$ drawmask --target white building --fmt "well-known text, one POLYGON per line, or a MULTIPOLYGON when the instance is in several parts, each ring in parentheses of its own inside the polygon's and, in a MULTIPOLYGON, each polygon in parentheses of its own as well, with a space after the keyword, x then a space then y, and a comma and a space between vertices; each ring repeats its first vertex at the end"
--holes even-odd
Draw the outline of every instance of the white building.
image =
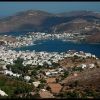
POLYGON ((31 79, 30 76, 24 76, 24 78, 27 82, 31 79))
POLYGON ((86 64, 81 64, 82 69, 86 68, 87 67, 86 64))
POLYGON ((39 85, 40 83, 41 85, 40 81, 35 81, 37 82, 32 82, 35 87, 38 87, 39 85))
POLYGON ((94 68, 96 66, 93 64, 89 64, 89 68, 94 68))
POLYGON ((3 96, 8 96, 5 92, 0 89, 0 95, 3 96))

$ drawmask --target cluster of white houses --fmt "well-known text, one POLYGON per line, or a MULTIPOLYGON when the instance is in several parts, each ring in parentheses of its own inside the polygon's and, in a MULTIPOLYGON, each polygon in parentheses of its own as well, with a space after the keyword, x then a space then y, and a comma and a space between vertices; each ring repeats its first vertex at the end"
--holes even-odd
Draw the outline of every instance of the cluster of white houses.
MULTIPOLYGON (((31 51, 17 51, 9 49, 8 49, 4 46, 0 46, 0 64, 4 70, 3 72, 6 76, 8 74, 12 76, 18 77, 21 75, 17 73, 13 73, 13 72, 6 69, 6 65, 10 64, 14 64, 14 61, 18 59, 18 58, 22 58, 23 60, 23 65, 26 66, 26 65, 39 66, 37 65, 44 66, 46 64, 50 67, 52 67, 53 62, 54 63, 58 63, 59 60, 62 60, 68 57, 72 57, 76 56, 84 58, 91 57, 96 58, 94 59, 99 59, 94 55, 93 55, 90 53, 84 53, 83 51, 77 52, 73 50, 68 50, 70 51, 60 53, 56 52, 47 52, 43 51, 39 52, 35 52, 35 50, 31 51)), ((54 71, 49 71, 45 72, 46 76, 50 76, 55 75, 59 73, 63 73, 62 70, 64 69, 58 69, 57 71, 53 70, 54 71)), ((82 64, 84 65, 79 65, 83 68, 86 68, 86 65, 82 64)), ((92 68, 95 66, 92 64, 89 66, 92 68)), ((45 37, 45 33, 43 34, 39 37, 40 39, 42 36, 43 35, 45 37)), ((39 36, 37 35, 40 33, 36 33, 38 34, 34 34, 36 35, 35 38, 39 36)), ((30 79, 28 78, 30 77, 25 77, 26 80, 30 79)), ((50 35, 49 33, 47 36, 50 35)), ((24 38, 27 40, 25 37, 24 38)), ((33 39, 28 39, 31 40, 33 39)))
MULTIPOLYGON (((78 41, 74 39, 76 38, 75 37, 76 35, 80 36, 80 34, 78 33, 65 33, 65 32, 61 34, 51 34, 36 32, 37 33, 32 32, 30 33, 27 34, 29 35, 19 36, 15 37, 16 41, 14 42, 9 41, 11 42, 8 41, 3 41, 5 42, 5 46, 15 48, 23 46, 35 45, 35 43, 34 42, 38 40, 53 39, 59 39, 67 41, 75 41, 73 40, 78 41)), ((79 37, 81 38, 85 37, 83 36, 79 37)))
POLYGON ((43 66, 44 63, 46 63, 50 66, 52 66, 52 62, 56 63, 60 60, 64 59, 66 57, 71 57, 76 56, 85 58, 88 57, 93 57, 97 59, 99 59, 94 55, 93 55, 90 53, 85 53, 81 51, 79 52, 73 52, 69 50, 68 52, 64 52, 60 53, 56 52, 48 52, 50 53, 43 51, 39 52, 31 51, 32 52, 28 51, 21 51, 9 50, 5 50, 4 46, 3 48, 2 46, 0 49, 0 58, 6 65, 9 64, 13 64, 13 61, 16 60, 18 59, 16 58, 21 58, 25 61, 23 61, 23 65, 25 66, 30 64, 31 65, 38 65, 43 66))

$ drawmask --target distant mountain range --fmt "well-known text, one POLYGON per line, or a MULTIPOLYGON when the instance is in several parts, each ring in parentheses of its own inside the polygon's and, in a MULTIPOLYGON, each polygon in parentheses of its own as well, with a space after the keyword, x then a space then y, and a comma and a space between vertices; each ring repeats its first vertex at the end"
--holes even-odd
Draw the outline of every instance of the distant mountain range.
POLYGON ((93 26, 96 21, 99 25, 100 23, 100 13, 91 11, 77 11, 65 12, 57 14, 54 14, 38 10, 29 10, 27 11, 20 12, 14 15, 8 17, 2 18, 0 20, 0 33, 11 32, 28 32, 32 31, 37 32, 44 32, 57 33, 66 31, 69 32, 74 32, 72 31, 78 32, 78 31, 80 32, 84 27, 89 26, 93 26))

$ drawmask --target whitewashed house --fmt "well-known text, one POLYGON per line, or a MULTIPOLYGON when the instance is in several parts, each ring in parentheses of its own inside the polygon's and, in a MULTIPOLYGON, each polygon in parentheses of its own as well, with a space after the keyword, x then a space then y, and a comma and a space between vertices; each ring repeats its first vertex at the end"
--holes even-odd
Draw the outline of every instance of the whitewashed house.
POLYGON ((3 96, 8 96, 5 92, 0 89, 0 95, 3 96))
POLYGON ((35 81, 37 82, 32 82, 35 87, 38 87, 39 85, 40 83, 41 85, 40 81, 35 81))
POLYGON ((31 79, 30 76, 24 76, 24 78, 27 82, 31 79))
POLYGON ((94 68, 96 66, 93 64, 89 64, 89 68, 94 68))

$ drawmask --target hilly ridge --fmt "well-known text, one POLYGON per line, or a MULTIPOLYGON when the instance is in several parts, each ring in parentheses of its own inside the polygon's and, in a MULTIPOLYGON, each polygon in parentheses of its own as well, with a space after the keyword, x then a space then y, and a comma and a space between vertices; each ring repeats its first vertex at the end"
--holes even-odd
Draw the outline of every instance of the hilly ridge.
MULTIPOLYGON (((97 14, 90 11, 78 11, 66 13, 54 14, 53 14, 46 12, 38 10, 30 10, 26 11, 20 12, 14 15, 4 18, 0 19, 0 33, 3 32, 18 31, 43 31, 41 32, 45 31, 49 32, 49 31, 53 32, 54 30, 53 31, 54 27, 61 25, 59 26, 63 27, 61 26, 63 23, 67 23, 71 21, 72 23, 73 24, 72 20, 73 21, 74 20, 81 19, 87 21, 87 23, 89 22, 93 22, 94 20, 98 20, 96 21, 100 20, 100 14, 97 14)), ((67 27, 66 24, 63 26, 67 27)), ((61 30, 64 31, 66 30, 61 30)), ((66 29, 67 31, 67 28, 66 29)))
MULTIPOLYGON (((95 12, 91 11, 75 11, 67 12, 56 14, 54 14, 39 10, 27 10, 29 11, 24 11, 17 13, 14 15, 3 18, 0 19, 0 33, 11 32, 32 32, 30 31, 38 32, 61 33, 66 31, 67 32, 79 32, 83 30, 84 28, 89 26, 90 27, 95 26, 95 23, 98 23, 100 26, 100 13, 95 12)), ((100 29, 99 32, 100 34, 100 29)))

